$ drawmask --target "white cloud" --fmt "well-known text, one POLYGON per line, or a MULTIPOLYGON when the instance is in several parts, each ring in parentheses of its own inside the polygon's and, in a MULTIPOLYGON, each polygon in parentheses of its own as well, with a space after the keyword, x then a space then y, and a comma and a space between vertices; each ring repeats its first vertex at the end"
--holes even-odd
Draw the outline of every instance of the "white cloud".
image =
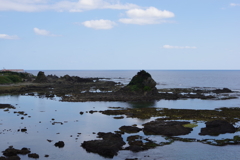
POLYGON ((61 35, 57 35, 53 34, 46 30, 37 28, 34 28, 33 30, 37 35, 48 36, 59 36, 61 35))
POLYGON ((64 11, 75 12, 79 12, 87 10, 98 9, 125 9, 140 8, 137 5, 128 3, 124 4, 122 4, 116 0, 74 0, 76 1, 70 0, 64 0, 53 3, 49 3, 52 1, 48 0, 0 0, 0 11, 6 11, 13 10, 11 11, 31 12, 36 12, 49 10, 53 10, 62 12, 64 11), (111 1, 111 3, 109 2, 107 1, 111 1))
POLYGON ((232 3, 230 3, 230 6, 234 6, 232 7, 236 6, 240 6, 240 4, 232 3))
POLYGON ((140 24, 138 25, 153 24, 164 23, 168 22, 164 19, 169 18, 171 18, 175 16, 172 12, 164 10, 163 11, 156 9, 158 8, 153 7, 149 7, 149 8, 145 10, 141 9, 131 9, 126 12, 126 15, 130 18, 125 18, 119 19, 120 22, 130 24, 140 24))
POLYGON ((116 25, 115 21, 114 23, 113 21, 100 19, 101 20, 94 20, 86 21, 82 23, 85 27, 96 29, 110 29, 114 27, 114 25, 116 25))
POLYGON ((16 35, 12 36, 5 34, 0 34, 0 39, 19 39, 18 35, 17 37, 16 35))
POLYGON ((198 47, 192 46, 174 46, 168 45, 164 45, 163 48, 168 49, 195 49, 198 47))

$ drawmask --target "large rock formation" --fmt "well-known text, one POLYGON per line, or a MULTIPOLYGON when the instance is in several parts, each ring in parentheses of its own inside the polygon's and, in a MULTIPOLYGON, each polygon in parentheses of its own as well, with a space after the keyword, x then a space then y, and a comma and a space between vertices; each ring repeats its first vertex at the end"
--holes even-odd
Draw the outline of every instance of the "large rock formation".
POLYGON ((155 86, 156 86, 156 82, 154 81, 149 73, 143 70, 141 70, 132 78, 129 84, 120 90, 119 91, 119 92, 127 94, 136 94, 149 95, 153 95, 158 93, 158 92, 155 86))
POLYGON ((48 80, 44 73, 45 72, 40 71, 39 72, 35 81, 33 82, 40 83, 44 83, 48 82, 48 80))

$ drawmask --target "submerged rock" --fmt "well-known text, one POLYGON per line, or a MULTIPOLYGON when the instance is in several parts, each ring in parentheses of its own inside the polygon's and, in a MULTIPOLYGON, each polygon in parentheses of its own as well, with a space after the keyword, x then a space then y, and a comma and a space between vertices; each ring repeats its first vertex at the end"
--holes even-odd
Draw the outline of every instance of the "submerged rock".
POLYGON ((123 148, 121 147, 126 144, 125 143, 123 140, 123 139, 120 134, 108 133, 99 132, 98 134, 99 138, 102 138, 102 140, 98 140, 84 141, 81 145, 82 147, 86 149, 86 151, 90 152, 97 153, 102 156, 112 158, 116 155, 119 150, 123 148))
POLYGON ((193 130, 192 128, 188 128, 183 126, 184 124, 188 124, 190 122, 174 121, 170 121, 156 120, 144 124, 143 132, 147 135, 160 135, 173 136, 184 135, 188 134, 193 130))
POLYGON ((206 124, 206 128, 201 128, 201 133, 200 131, 199 135, 216 135, 228 133, 232 133, 236 132, 237 129, 231 124, 229 122, 222 120, 213 120, 215 121, 211 121, 204 123, 206 124))

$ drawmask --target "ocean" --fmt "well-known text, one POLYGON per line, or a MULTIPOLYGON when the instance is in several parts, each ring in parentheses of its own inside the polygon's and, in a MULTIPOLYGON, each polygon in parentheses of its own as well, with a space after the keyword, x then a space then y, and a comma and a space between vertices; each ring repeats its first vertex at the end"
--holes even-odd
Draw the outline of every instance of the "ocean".
MULTIPOLYGON (((81 142, 89 140, 98 139, 96 133, 99 132, 113 132, 123 125, 131 125, 135 124, 141 128, 142 124, 156 119, 156 117, 148 119, 129 118, 119 119, 115 119, 111 116, 104 115, 98 112, 90 115, 89 110, 99 111, 109 109, 109 107, 140 108, 144 107, 163 108, 186 109, 203 109, 212 110, 222 107, 240 107, 240 98, 227 100, 208 100, 192 99, 170 100, 163 100, 152 102, 141 103, 125 102, 60 102, 58 96, 50 99, 35 96, 17 95, 0 95, 0 103, 7 104, 12 104, 17 109, 6 111, 0 110, 0 134, 1 140, 0 151, 4 150, 9 146, 20 149, 24 147, 30 148, 32 152, 40 155, 40 159, 59 160, 69 159, 74 160, 80 159, 85 160, 104 160, 108 159, 93 153, 89 153, 81 147, 81 142), (56 148, 53 143, 64 140, 65 144, 64 148, 56 148), (21 115, 13 112, 16 111, 23 111, 28 115, 21 115), (19 132, 18 129, 26 128, 28 132, 19 132), (53 122, 62 122, 62 124, 57 123, 53 125, 53 122), (85 112, 81 116, 79 112, 85 112), (43 157, 47 154, 48 158, 43 157), (49 143, 47 140, 53 140, 49 143)), ((115 160, 120 160, 128 158, 138 158, 138 160, 194 160, 209 160, 216 159, 223 160, 227 159, 232 160, 240 159, 239 145, 213 146, 197 142, 186 142, 176 141, 169 145, 161 146, 142 152, 119 151, 118 155, 113 158, 115 160)), ((228 88, 236 91, 240 91, 240 71, 236 70, 231 71, 185 70, 145 70, 151 74, 153 78, 157 83, 157 88, 184 88, 195 87, 228 88)), ((47 75, 51 74, 59 76, 63 76, 67 74, 71 76, 90 77, 99 77, 127 84, 139 70, 56 70, 42 70, 47 75)), ((202 136, 198 135, 202 127, 205 126, 204 122, 198 122, 198 126, 189 134, 181 137, 187 138, 208 139, 214 138, 215 139, 232 138, 236 135, 240 135, 239 131, 235 133, 222 134, 218 136, 202 136)), ((164 136, 147 136, 141 131, 139 134, 144 137, 149 138, 157 142, 161 142, 165 141, 164 136)), ((27 72, 37 75, 38 70, 27 70, 27 72)), ((127 137, 135 134, 125 134, 121 136, 126 140, 127 137)), ((22 155, 20 159, 32 159, 22 155)))

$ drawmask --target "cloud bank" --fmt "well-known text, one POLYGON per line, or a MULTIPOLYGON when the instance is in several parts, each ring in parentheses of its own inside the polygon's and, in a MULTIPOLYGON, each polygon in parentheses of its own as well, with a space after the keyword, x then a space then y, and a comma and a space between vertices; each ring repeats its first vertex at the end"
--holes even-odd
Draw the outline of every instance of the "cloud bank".
POLYGON ((195 49, 198 47, 192 46, 174 46, 168 45, 164 45, 163 48, 168 49, 195 49))
POLYGON ((115 22, 108 20, 101 19, 99 20, 94 20, 86 21, 82 23, 85 27, 91 28, 99 30, 102 29, 106 29, 104 30, 108 29, 112 29, 116 24, 115 22))
POLYGON ((119 19, 119 23, 120 22, 128 24, 136 24, 140 25, 153 24, 163 23, 168 22, 164 19, 168 18, 171 18, 175 16, 174 13, 171 12, 166 10, 161 11, 154 7, 150 7, 145 10, 136 8, 137 9, 131 9, 126 12, 126 14, 128 17, 129 18, 125 18, 119 19))
POLYGON ((19 39, 18 35, 17 37, 16 35, 12 36, 5 34, 0 34, 0 39, 11 39, 9 40, 15 39, 19 39))
POLYGON ((116 0, 74 0, 76 1, 70 0, 64 0, 57 2, 53 3, 49 3, 52 1, 48 0, 0 0, 0 11, 10 11, 31 12, 37 12, 49 10, 53 10, 61 12, 65 11, 72 12, 81 12, 86 10, 99 9, 124 9, 126 10, 134 8, 140 8, 137 5, 129 3, 123 4, 116 0))

